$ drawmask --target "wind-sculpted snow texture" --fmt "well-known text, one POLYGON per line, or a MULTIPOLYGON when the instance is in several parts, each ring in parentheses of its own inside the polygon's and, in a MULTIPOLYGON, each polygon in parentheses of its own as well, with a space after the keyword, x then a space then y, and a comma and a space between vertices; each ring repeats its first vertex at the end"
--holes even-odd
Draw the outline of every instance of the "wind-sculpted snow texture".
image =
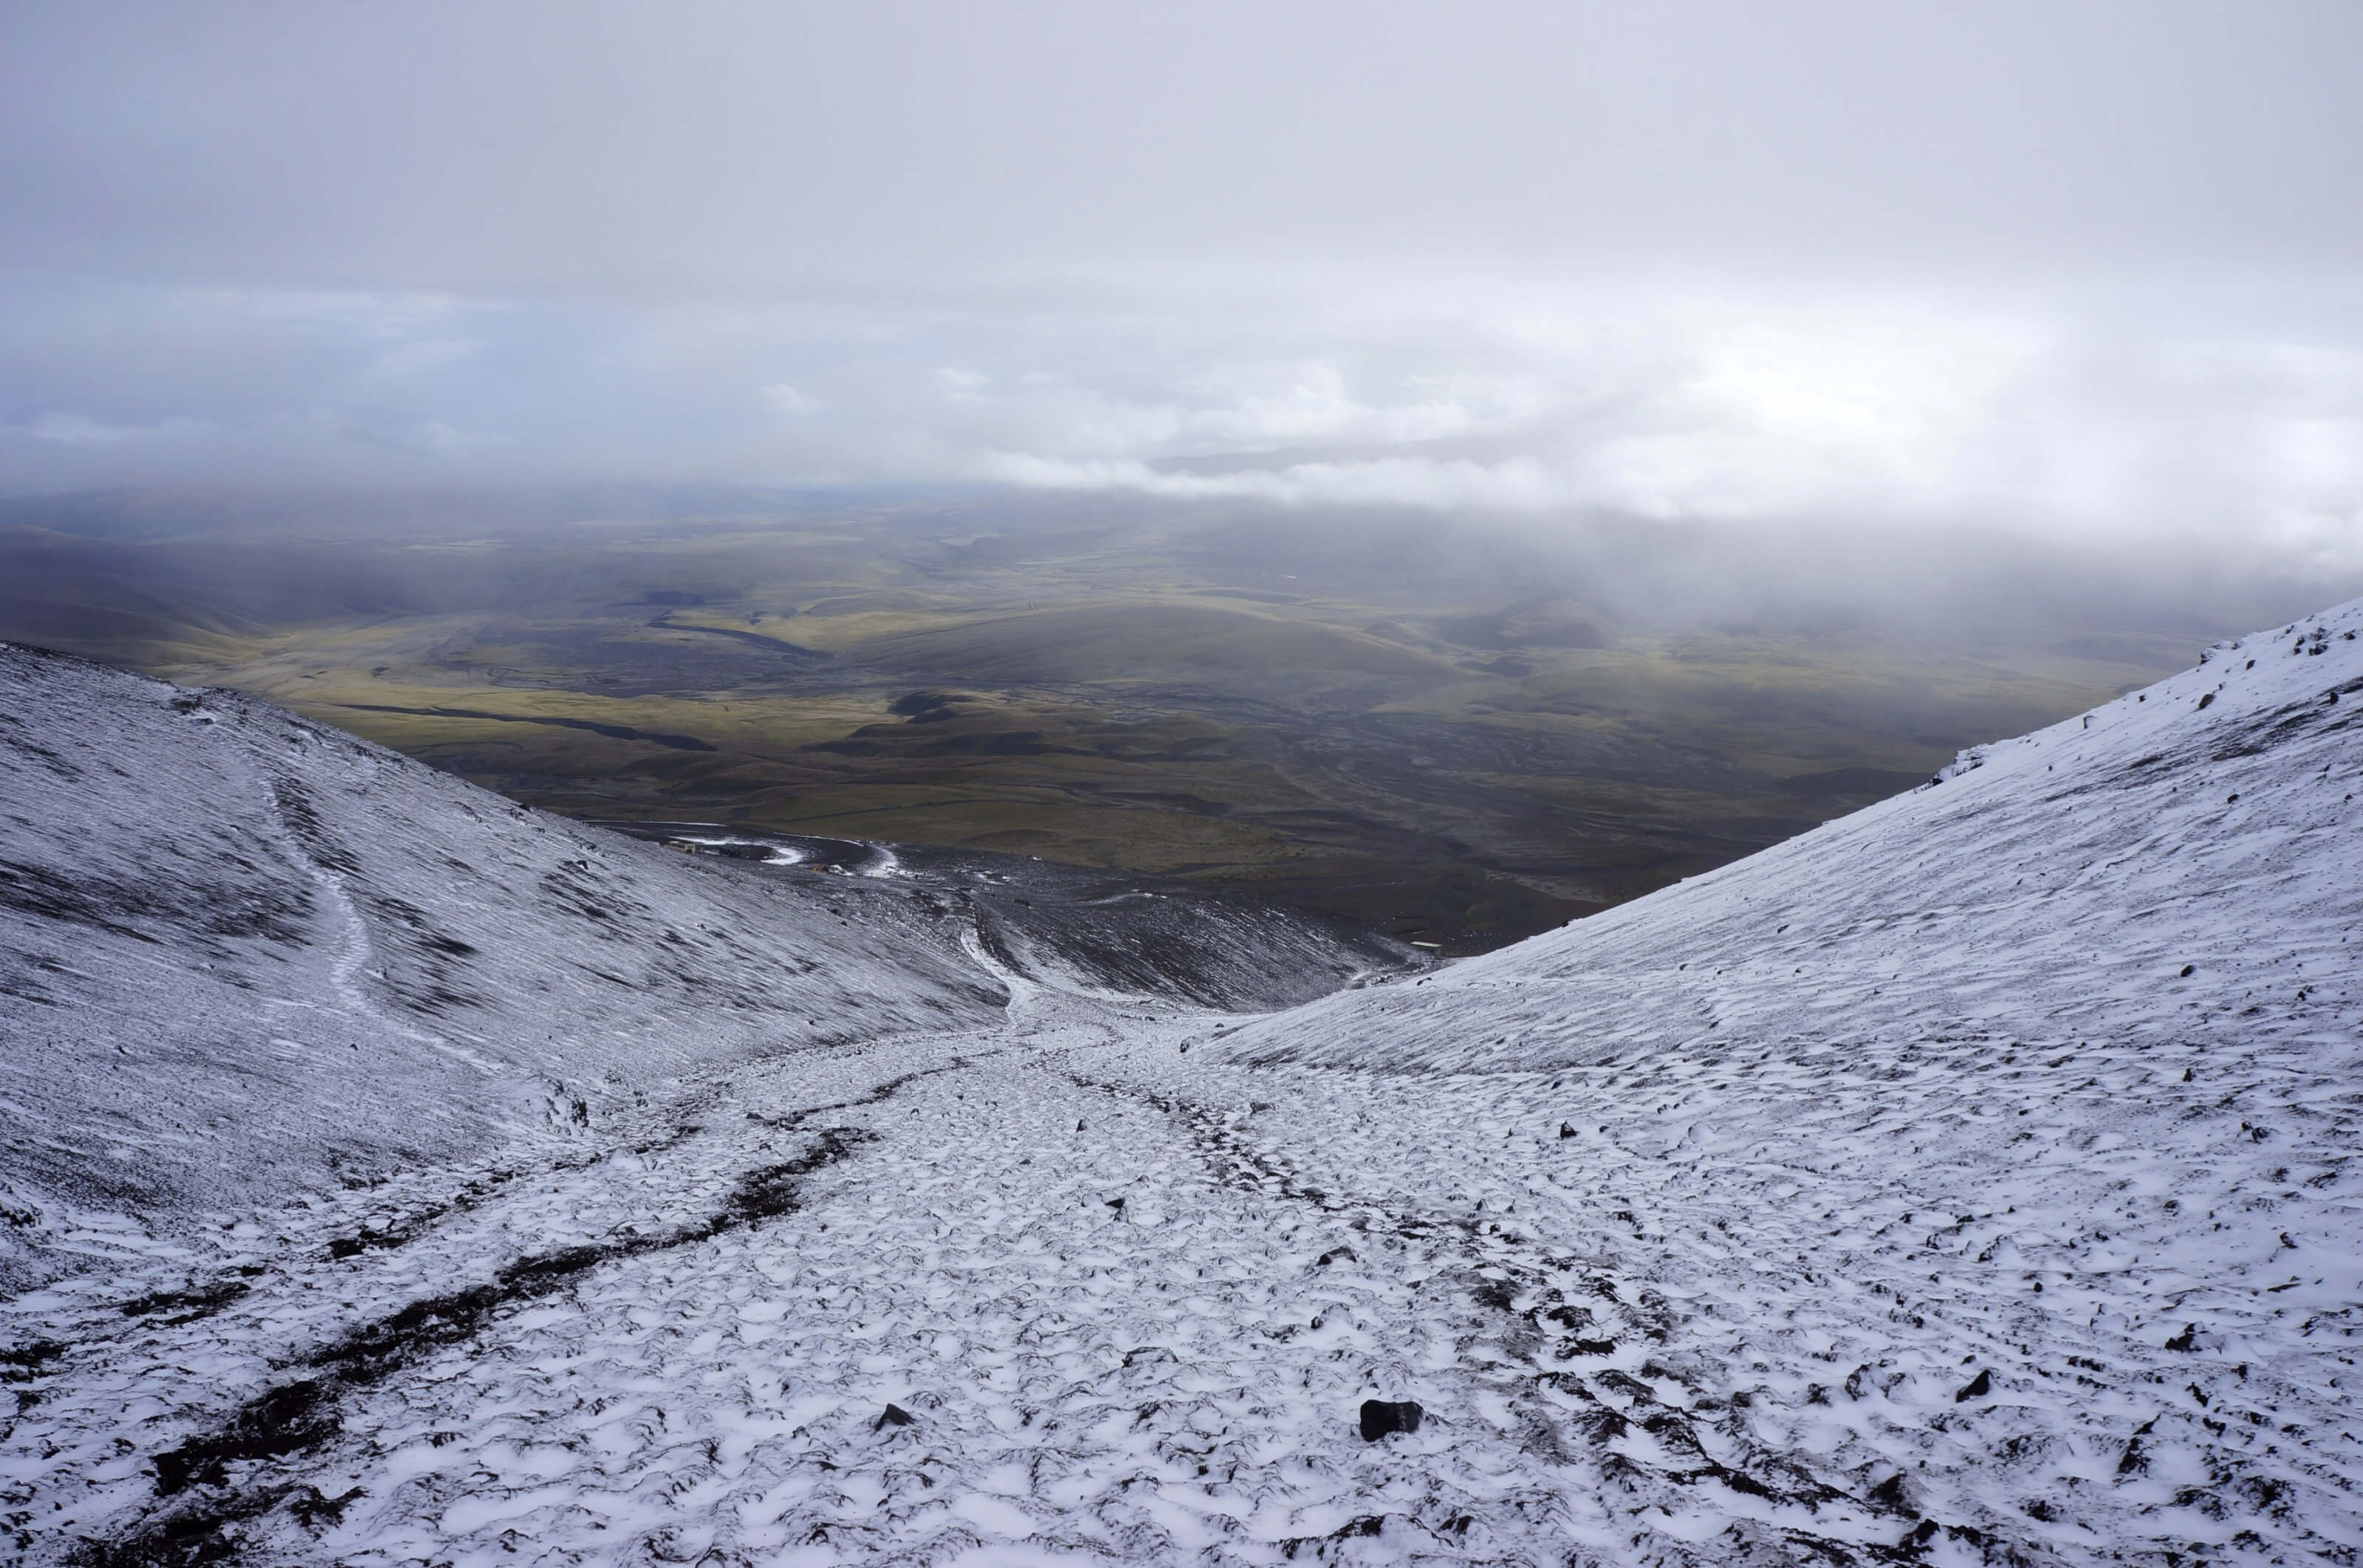
POLYGON ((994 928, 967 933, 972 981, 1008 999, 988 1021, 903 1025, 876 1002, 764 1055, 715 1055, 571 1130, 418 1161, 372 1186, 319 1188, 0 1305, 0 1372, 19 1408, 0 1435, 0 1526, 28 1562, 97 1564, 1333 1562, 1719 1563, 2353 1562, 2363 1542, 2363 1446, 2350 1406, 2363 1236, 2354 1208, 2359 1032, 2348 955, 2362 878, 2354 824, 2363 615, 2356 607, 2212 653, 2201 670, 2039 736, 1992 747, 1942 783, 1665 894, 1494 956, 1250 1021, 1087 985, 994 928), (1363 1441, 1365 1399, 1416 1401, 1418 1430, 1363 1441))

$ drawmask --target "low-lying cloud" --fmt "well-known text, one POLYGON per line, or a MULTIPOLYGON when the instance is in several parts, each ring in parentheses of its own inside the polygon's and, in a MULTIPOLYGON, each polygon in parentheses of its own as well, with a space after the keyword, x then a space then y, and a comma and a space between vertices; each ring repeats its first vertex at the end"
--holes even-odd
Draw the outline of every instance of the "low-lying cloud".
POLYGON ((1616 294, 1611 306, 1543 294, 1419 316, 1398 295, 1133 299, 1120 308, 567 306, 526 302, 119 290, 76 285, 74 309, 20 309, 0 323, 0 374, 43 395, 0 430, 8 471, 26 488, 281 474, 310 482, 665 478, 796 486, 974 485, 1499 513, 1536 520, 1597 511, 1665 522, 1881 524, 1903 531, 1970 525, 2102 542, 2160 541, 2258 553, 2316 570, 2363 568, 2363 350, 2347 345, 2175 336, 2069 311, 1616 294), (56 325, 104 315, 104 341, 73 341, 56 325))
POLYGON ((1074 0, 810 6, 747 0, 160 7, 93 1, 0 11, 0 199, 12 271, 0 271, 0 491, 195 481, 292 486, 681 480, 803 486, 963 486, 1482 514, 1540 528, 1594 513, 1660 523, 2062 537, 2124 551, 2166 543, 2313 569, 2363 562, 2363 196, 2356 183, 2363 12, 2339 0, 2290 0, 2268 16, 2202 0, 1925 7, 1725 0, 1370 7, 1333 0, 1125 8, 1074 0))
POLYGON ((1040 408, 1031 440, 979 457, 981 476, 1039 488, 1128 490, 1167 496, 1237 496, 1302 504, 1382 504, 1540 513, 1598 509, 1659 520, 1884 519, 1902 528, 1973 523, 2100 539, 2207 540, 2323 562, 2363 563, 2363 351, 2262 342, 2174 343, 2002 318, 1835 310, 1802 318, 1723 310, 1697 319, 1678 311, 1599 329, 1603 338, 1645 337, 1650 353, 1537 336, 1514 373, 1442 392, 1414 370, 1372 372, 1350 386, 1327 361, 1308 365, 1294 397, 1126 404, 1077 428, 1061 428, 1049 405, 1075 399, 1007 389, 1011 404, 1040 408))

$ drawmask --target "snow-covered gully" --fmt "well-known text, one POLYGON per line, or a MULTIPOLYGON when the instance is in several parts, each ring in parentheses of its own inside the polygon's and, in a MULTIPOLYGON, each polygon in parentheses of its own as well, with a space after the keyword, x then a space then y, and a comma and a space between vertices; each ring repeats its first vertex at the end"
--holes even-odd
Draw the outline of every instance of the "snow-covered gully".
MULTIPOLYGON (((216 1032, 248 1009, 338 1032, 309 1057, 283 1037, 218 1070, 284 1075, 312 1096, 273 1125, 285 1170, 237 1187, 191 1124, 136 1103, 176 1176, 148 1220, 17 1196, 50 1272, 0 1306, 0 1526, 28 1562, 93 1564, 1449 1562, 1577 1564, 2355 1562, 2363 1550, 2363 1438, 2352 1397, 2363 1275, 2363 1008, 2353 961, 2363 906, 2363 605, 2212 651, 2201 668, 2051 730, 1975 752, 1942 781, 1675 889, 1497 955, 1253 1018, 1123 990, 1178 952, 1148 925, 1098 971, 1083 928, 996 926, 957 887, 774 882, 524 816, 316 736, 293 748, 318 818, 272 872, 270 821, 218 828, 265 922, 205 929, 183 967, 225 979, 216 1032), (437 1143, 330 1183, 362 1132, 327 1090, 444 1118, 437 1143), (466 842, 484 814, 489 872, 438 904, 466 842), (1365 1441, 1364 1401, 1416 1402, 1418 1426, 1365 1441), (469 1092, 549 1115, 460 1121, 469 1092), (519 1002, 533 973, 567 966, 594 977, 519 1002), (332 863, 348 902, 290 891, 332 863), (417 1040, 462 1032, 481 1068, 417 1040), (372 1059, 413 1076, 383 1086, 350 1068, 372 1059), (374 946, 355 968, 349 911, 374 946)), ((10 1194, 77 1159, 136 1176, 105 1032, 77 1046, 53 999, 71 981, 111 1005, 147 995, 79 955, 28 963, 17 998, 64 1068, 11 1085, 55 1130, 11 1143, 10 1194)), ((154 878, 101 939, 161 948, 192 900, 154 878)), ((55 876, 21 899, 24 953, 76 911, 55 876)), ((1363 959, 1269 923, 1249 929, 1351 975, 1363 959)), ((250 711, 234 721, 274 745, 289 720, 250 711)), ((1205 915, 1189 953, 1214 952, 1229 914, 1205 915)))
MULTIPOLYGON (((717 1077, 603 1154, 525 1172, 457 1168, 405 1182, 414 1220, 376 1192, 313 1211, 266 1262, 145 1281, 17 1305, 62 1330, 6 1441, 20 1547, 83 1562, 930 1561, 2037 1562, 2192 1555, 2188 1521, 2214 1515, 2270 1545, 2335 1550, 2357 1455, 2345 1410, 2257 1357, 2238 1371, 2211 1348, 2281 1329, 2294 1290, 2131 1289, 2124 1258, 2080 1261, 2042 1297, 2025 1283, 2059 1222, 1943 1190, 1948 1148, 1980 1120, 1949 1094, 1898 1106, 1894 1080, 1736 1062, 1692 1071, 1407 1077, 1195 1062, 1223 1018, 1041 991, 997 1032, 897 1038, 849 1057, 776 1063, 717 1077), (1802 1118, 1793 1146, 1709 1161, 1654 1109, 1714 1094, 1802 1118), (1914 1189, 1847 1175, 1827 1135, 1884 1104, 1923 1132, 1932 1179, 1914 1189), (1418 1399, 1430 1414, 1419 1431, 1365 1445, 1352 1418, 1367 1397, 1418 1399), (2206 1342, 2171 1349, 2178 1310, 2207 1317, 2206 1342), (1781 1194, 1811 1182, 1819 1236, 1781 1194)), ((2089 1056, 2028 1081, 2024 1099, 2075 1115, 2074 1083, 2180 1075, 2089 1056)))
MULTIPOLYGON (((1461 1401, 1512 1417, 1520 1446, 1535 1457, 1625 1493, 1619 1523, 1639 1527, 1628 1545, 1639 1548, 1664 1517, 1691 1510, 1679 1488, 1707 1483, 1721 1488, 1716 1511, 1731 1512, 1737 1497, 1764 1499, 1764 1509, 1737 1505, 1799 1555, 1843 1559, 1852 1548, 1885 1557, 1897 1548, 1892 1514, 1903 1513, 1914 1530, 1900 1545, 1918 1546, 1947 1526, 1911 1516, 1894 1485, 1857 1501, 1792 1457, 1763 1450, 1737 1422, 1719 1431, 1698 1423, 1725 1406, 1650 1355, 1675 1337, 1676 1315, 1647 1282, 1623 1275, 1624 1260, 1611 1253, 1567 1254, 1514 1225, 1514 1199, 1486 1219, 1481 1197, 1464 1213, 1422 1205, 1411 1194, 1392 1194, 1396 1209, 1355 1193, 1350 1169, 1323 1178, 1347 1189, 1315 1187, 1289 1152, 1243 1134, 1242 1127, 1262 1105, 1251 1101, 1248 1115, 1080 1077, 1078 1082, 1145 1099, 1183 1124, 1216 1181, 1253 1195, 1308 1205, 1360 1237, 1315 1261, 1411 1269, 1428 1311, 1459 1317, 1463 1338, 1488 1345, 1462 1372, 1461 1401), (1619 1342, 1639 1342, 1642 1378, 1633 1375, 1619 1342), (1673 1384, 1680 1401, 1662 1400, 1647 1376, 1673 1384), (1637 1424, 1646 1440, 1619 1444, 1637 1424)), ((1952 1525, 1951 1537, 1983 1541, 1975 1526, 1952 1525)), ((1465 1531, 1473 1521, 1465 1513, 1446 1520, 1446 1529, 1465 1531)))

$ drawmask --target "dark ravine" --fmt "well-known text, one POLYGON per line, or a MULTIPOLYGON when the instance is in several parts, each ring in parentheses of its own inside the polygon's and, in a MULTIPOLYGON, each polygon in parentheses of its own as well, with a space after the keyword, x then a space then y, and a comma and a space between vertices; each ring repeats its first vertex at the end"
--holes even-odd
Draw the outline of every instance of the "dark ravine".
POLYGON ((446 707, 408 707, 384 704, 344 703, 336 706, 350 711, 465 719, 541 725, 583 731, 609 738, 642 741, 676 750, 711 752, 717 749, 712 743, 689 735, 646 731, 634 727, 565 717, 508 714, 478 710, 446 707))
POLYGON ((798 667, 821 667, 836 663, 834 656, 782 639, 739 629, 679 623, 669 611, 647 623, 652 628, 670 631, 700 633, 732 639, 788 658, 798 667))

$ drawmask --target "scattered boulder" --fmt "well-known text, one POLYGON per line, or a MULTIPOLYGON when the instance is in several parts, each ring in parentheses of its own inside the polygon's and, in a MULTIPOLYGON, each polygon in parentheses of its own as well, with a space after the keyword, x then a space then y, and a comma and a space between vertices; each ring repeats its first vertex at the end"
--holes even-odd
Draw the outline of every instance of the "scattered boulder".
POLYGON ((355 1486, 334 1497, 329 1497, 314 1486, 307 1485, 299 1487, 288 1504, 289 1511, 302 1522, 316 1530, 324 1525, 331 1526, 341 1523, 346 1510, 350 1504, 368 1495, 362 1487, 355 1486))
POLYGON ((1991 1381, 1990 1370, 1981 1370, 1974 1379, 1957 1392, 1954 1397, 1957 1404, 1974 1398, 1986 1397, 1991 1392, 1991 1381))
POLYGON ((2120 1475, 2147 1474, 2151 1456, 2143 1441, 2154 1429, 2158 1419, 2154 1417, 2136 1430, 2128 1441, 2118 1463, 2116 1473, 2120 1475))
POLYGON ((1868 1496, 1870 1501, 1884 1508, 1900 1513, 1917 1513, 1920 1498, 1904 1473, 1898 1471, 1869 1489, 1868 1496))
POLYGON ((1409 1433, 1416 1431, 1424 1417, 1423 1408, 1414 1401, 1366 1400, 1360 1408, 1359 1418, 1360 1433, 1365 1441, 1376 1441, 1395 1432, 1409 1433))
POLYGON ((885 1405, 882 1412, 873 1423, 873 1432, 888 1426, 904 1427, 913 1424, 915 1419, 912 1414, 896 1404, 890 1402, 885 1405))

